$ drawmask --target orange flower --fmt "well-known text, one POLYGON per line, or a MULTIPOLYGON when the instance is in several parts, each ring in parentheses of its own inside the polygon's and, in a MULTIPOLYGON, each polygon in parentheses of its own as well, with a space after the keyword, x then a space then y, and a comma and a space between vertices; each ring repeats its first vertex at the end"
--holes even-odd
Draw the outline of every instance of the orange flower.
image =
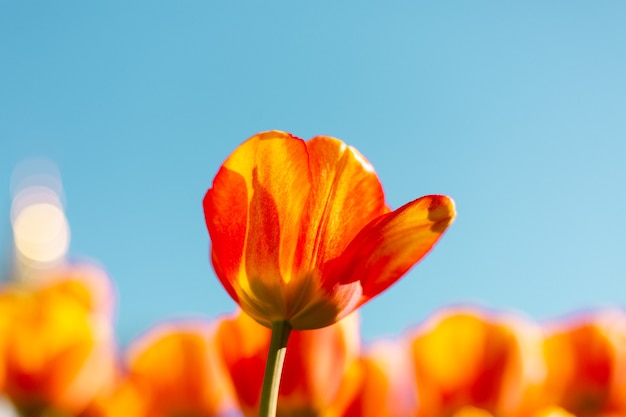
POLYGON ((529 415, 528 411, 534 409, 534 387, 539 385, 543 376, 541 369, 537 370, 533 362, 534 354, 525 355, 526 351, 540 353, 541 341, 539 331, 528 324, 513 320, 502 320, 481 312, 468 309, 447 311, 435 317, 413 336, 412 346, 420 416, 450 416, 456 413, 460 415, 478 415, 491 413, 495 415, 529 415), (529 341, 521 336, 527 329, 529 341))
POLYGON ((112 397, 101 404, 101 410, 94 414, 100 416, 160 417, 191 416, 203 417, 232 415, 235 404, 233 394, 224 364, 220 361, 215 344, 215 328, 212 324, 199 322, 161 324, 133 344, 129 349, 127 361, 127 374, 112 397))
POLYGON ((29 285, 9 284, 0 289, 0 361, 5 371, 4 392, 24 415, 37 414, 46 410, 55 412, 75 414, 80 412, 100 393, 110 388, 113 383, 115 354, 112 324, 112 293, 109 282, 102 272, 91 268, 82 267, 56 272, 51 276, 41 277, 29 285))
POLYGON ((345 401, 346 405, 340 414, 343 417, 407 417, 415 415, 416 407, 415 384, 414 375, 412 374, 409 350, 404 340, 398 341, 380 341, 370 348, 359 360, 357 375, 354 379, 356 388, 352 390, 352 395, 345 401))
POLYGON ((203 201, 207 226, 212 242, 212 261, 218 277, 232 298, 258 322, 268 327, 274 322, 287 321, 293 329, 314 329, 332 324, 383 291, 395 282, 429 251, 452 221, 455 215, 453 201, 446 196, 435 195, 419 198, 392 212, 386 206, 381 185, 372 167, 358 151, 331 137, 318 136, 306 142, 287 133, 273 131, 257 134, 239 146, 222 165, 203 201))
POLYGON ((626 330, 626 313, 614 311, 606 311, 596 315, 586 315, 573 320, 555 323, 549 328, 544 347, 547 369, 546 384, 543 391, 546 400, 580 417, 597 416, 626 415, 626 330))
MULTIPOLYGON (((299 416, 334 415, 335 409, 341 405, 345 394, 344 381, 350 376, 357 359, 360 347, 357 315, 350 315, 340 322, 328 327, 311 331, 293 331, 289 340, 279 394, 277 416, 299 416)), ((258 324, 244 313, 239 313, 235 317, 223 319, 220 323, 217 337, 219 349, 229 370, 239 401, 240 407, 245 416, 258 416, 261 388, 271 334, 270 330, 258 324)))

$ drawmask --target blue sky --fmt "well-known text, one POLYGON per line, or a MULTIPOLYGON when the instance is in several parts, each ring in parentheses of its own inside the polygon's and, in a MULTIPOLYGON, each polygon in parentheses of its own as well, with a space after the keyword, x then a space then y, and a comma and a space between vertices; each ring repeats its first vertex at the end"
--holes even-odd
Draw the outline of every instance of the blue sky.
POLYGON ((393 208, 427 193, 449 194, 457 201, 458 219, 432 253, 393 288, 361 309, 364 340, 399 334, 443 306, 471 301, 496 310, 515 310, 539 320, 557 318, 583 309, 626 305, 626 195, 626 5, 622 2, 412 2, 217 2, 215 1, 0 2, 0 250, 10 250, 9 181, 13 168, 26 157, 44 156, 56 162, 63 178, 67 215, 72 229, 71 257, 100 261, 114 280, 118 293, 118 334, 126 342, 163 319, 200 315, 214 317, 235 307, 216 279, 208 259, 209 240, 200 203, 221 163, 238 144, 258 131, 280 129, 304 138, 322 134, 338 137, 359 149, 375 166, 393 208))

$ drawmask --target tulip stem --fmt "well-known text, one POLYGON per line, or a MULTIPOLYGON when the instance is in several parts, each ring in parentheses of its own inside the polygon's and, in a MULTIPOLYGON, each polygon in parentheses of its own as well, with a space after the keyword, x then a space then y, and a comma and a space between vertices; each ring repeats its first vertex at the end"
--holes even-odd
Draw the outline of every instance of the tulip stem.
POLYGON ((288 340, 291 332, 291 325, 286 321, 272 322, 272 327, 271 340, 267 360, 261 394, 260 408, 259 417, 275 417, 276 415, 279 387, 288 340))

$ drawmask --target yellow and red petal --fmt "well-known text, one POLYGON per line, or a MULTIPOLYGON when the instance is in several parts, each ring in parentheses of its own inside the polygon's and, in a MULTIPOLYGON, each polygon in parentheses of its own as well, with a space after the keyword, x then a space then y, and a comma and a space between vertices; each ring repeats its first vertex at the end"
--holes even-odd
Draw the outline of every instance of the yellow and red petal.
POLYGON ((223 164, 204 200, 205 217, 213 245, 212 258, 219 278, 236 301, 241 302, 242 293, 248 298, 248 312, 258 318, 260 314, 253 311, 259 309, 266 313, 266 304, 277 315, 284 314, 285 307, 282 295, 282 284, 290 281, 301 224, 301 219, 310 190, 310 173, 308 163, 308 155, 304 141, 283 132, 272 131, 259 134, 251 138, 238 147, 223 164), (266 299, 269 294, 274 299, 266 299))
POLYGON ((365 225, 387 211, 382 187, 372 166, 357 150, 334 138, 319 135, 307 142, 311 175, 311 190, 302 226, 299 252, 304 254, 303 265, 296 266, 306 270, 312 270, 328 260, 339 256, 349 243, 365 225))
POLYGON ((363 228, 338 258, 330 261, 324 268, 324 283, 328 288, 336 283, 346 284, 360 282, 362 289, 361 304, 385 290, 425 256, 452 222, 455 216, 454 202, 448 197, 440 195, 431 195, 417 199, 396 210, 378 217, 363 228))

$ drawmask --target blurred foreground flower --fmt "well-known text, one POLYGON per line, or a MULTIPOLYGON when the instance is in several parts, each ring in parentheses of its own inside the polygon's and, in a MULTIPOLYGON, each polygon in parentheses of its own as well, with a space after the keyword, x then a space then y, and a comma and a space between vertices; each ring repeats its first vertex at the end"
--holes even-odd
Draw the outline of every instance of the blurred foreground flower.
POLYGON ((549 326, 544 345, 544 350, 547 367, 547 376, 542 398, 546 403, 558 405, 579 417, 604 416, 626 416, 626 314, 621 311, 605 311, 597 314, 586 314, 573 319, 559 321, 549 326))
POLYGON ((115 354, 112 324, 112 293, 108 279, 101 271, 87 267, 73 267, 43 276, 27 284, 14 283, 6 284, 0 289, 0 366, 2 378, 1 391, 13 402, 21 416, 60 415, 78 415, 96 396, 109 389, 113 383, 115 354))
POLYGON ((411 337, 419 407, 419 416, 434 417, 487 415, 527 417, 536 406, 535 397, 545 374, 541 359, 541 339, 539 329, 526 322, 510 317, 498 317, 480 310, 466 309, 454 309, 443 311, 432 318, 411 337))
POLYGON ((408 347, 404 340, 399 341, 379 341, 369 348, 359 359, 355 376, 350 378, 347 385, 355 385, 346 399, 346 404, 340 415, 344 417, 414 417, 416 408, 415 379, 412 373, 410 356, 408 347))
POLYGON ((255 320, 270 328, 274 322, 287 322, 294 329, 314 329, 332 324, 380 293, 395 282, 429 251, 455 217, 453 201, 448 197, 436 195, 419 198, 392 212, 386 206, 381 185, 372 167, 359 152, 337 139, 319 136, 306 142, 287 133, 272 131, 256 135, 239 146, 222 165, 203 201, 207 226, 212 240, 212 261, 218 277, 232 298, 255 320))
MULTIPOLYGON (((285 359, 285 370, 280 388, 277 416, 286 417, 309 416, 338 416, 352 391, 351 386, 353 374, 360 348, 358 316, 354 314, 333 325, 325 328, 309 331, 293 332, 288 345, 289 351, 285 359)), ((257 323, 243 312, 232 317, 221 320, 219 324, 218 337, 219 349, 227 367, 238 397, 240 406, 245 417, 258 416, 261 395, 261 388, 270 340, 270 330, 257 323)))
POLYGON ((218 355, 218 350, 215 344, 215 323, 195 322, 175 323, 162 323, 132 344, 128 351, 125 373, 117 389, 109 399, 105 397, 89 415, 89 417, 179 417, 214 417, 235 415, 235 402, 230 381, 223 363, 218 355))

